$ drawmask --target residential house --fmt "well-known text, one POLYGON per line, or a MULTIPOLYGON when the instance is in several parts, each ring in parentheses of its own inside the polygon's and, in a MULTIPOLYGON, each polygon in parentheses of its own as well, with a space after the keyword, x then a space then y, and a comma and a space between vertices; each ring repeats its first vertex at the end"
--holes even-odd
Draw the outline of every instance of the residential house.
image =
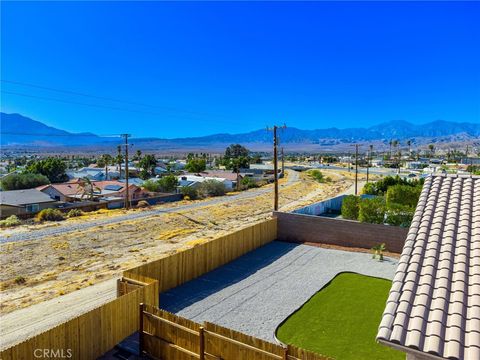
POLYGON ((218 181, 224 184, 226 190, 229 191, 234 189, 233 181, 225 178, 217 177, 205 176, 189 174, 185 174, 178 177, 178 187, 180 188, 184 186, 197 188, 202 182, 209 180, 213 180, 218 181))
POLYGON ((0 191, 0 215, 2 218, 14 215, 34 214, 46 208, 52 208, 57 206, 58 202, 47 194, 44 193, 36 189, 25 189, 23 190, 0 191))
POLYGON ((462 360, 480 359, 480 176, 471 176, 439 175, 426 178, 413 220, 406 239, 376 338, 380 343, 405 352, 408 360, 445 359, 462 360))
MULTIPOLYGON (((65 202, 70 202, 95 199, 102 199, 107 200, 115 198, 126 198, 126 183, 114 180, 96 181, 91 182, 93 189, 91 192, 88 188, 89 185, 80 179, 78 179, 71 182, 55 184, 51 184, 38 187, 37 189, 57 200, 65 202)), ((130 200, 139 199, 146 196, 147 192, 143 190, 138 186, 134 184, 129 184, 129 196, 130 200)))

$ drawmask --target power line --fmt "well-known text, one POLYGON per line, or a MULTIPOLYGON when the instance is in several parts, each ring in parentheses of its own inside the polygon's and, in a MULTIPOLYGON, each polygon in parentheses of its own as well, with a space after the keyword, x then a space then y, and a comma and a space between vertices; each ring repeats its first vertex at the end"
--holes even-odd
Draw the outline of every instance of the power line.
POLYGON ((140 113, 152 115, 157 115, 164 116, 164 114, 157 113, 153 112, 139 110, 135 110, 123 108, 109 106, 97 104, 93 104, 68 100, 40 96, 22 93, 1 90, 2 93, 19 96, 39 99, 59 102, 78 105, 102 108, 114 110, 131 112, 136 113, 140 113))
POLYGON ((2 79, 1 82, 6 83, 28 87, 40 89, 62 93, 73 95, 81 96, 91 98, 110 101, 139 106, 148 107, 173 111, 185 113, 193 115, 222 117, 226 118, 226 116, 217 114, 213 114, 181 109, 173 107, 163 106, 125 100, 95 95, 69 90, 62 89, 29 83, 22 82, 10 80, 6 80, 2 79))

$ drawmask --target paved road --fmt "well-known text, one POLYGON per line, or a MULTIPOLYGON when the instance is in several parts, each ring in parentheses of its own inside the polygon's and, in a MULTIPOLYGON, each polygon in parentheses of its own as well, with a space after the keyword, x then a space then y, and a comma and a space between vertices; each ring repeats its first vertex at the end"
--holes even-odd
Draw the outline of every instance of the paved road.
MULTIPOLYGON (((36 240, 44 237, 66 233, 81 230, 87 229, 101 225, 107 225, 126 221, 139 219, 165 213, 174 213, 180 211, 189 210, 217 204, 222 204, 244 199, 252 198, 269 192, 273 192, 273 188, 260 188, 230 196, 219 197, 200 202, 184 205, 180 205, 168 208, 157 208, 153 210, 145 211, 123 215, 111 218, 102 219, 81 223, 60 225, 60 226, 10 234, 9 236, 0 236, 0 244, 4 243, 29 240, 36 240)), ((299 181, 299 173, 293 170, 288 170, 287 182, 280 186, 284 187, 299 181)))
POLYGON ((371 254, 341 251, 274 241, 200 277, 161 294, 161 308, 198 322, 209 321, 269 341, 275 341, 274 335, 278 325, 339 273, 344 272, 354 272, 366 275, 388 279, 393 279, 398 260, 387 258, 382 262, 372 260, 371 254))

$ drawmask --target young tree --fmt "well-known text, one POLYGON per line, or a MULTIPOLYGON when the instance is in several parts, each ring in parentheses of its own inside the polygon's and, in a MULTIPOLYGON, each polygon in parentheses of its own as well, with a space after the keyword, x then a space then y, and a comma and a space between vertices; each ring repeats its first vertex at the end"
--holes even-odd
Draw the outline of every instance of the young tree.
POLYGON ((225 153, 223 160, 223 164, 227 169, 231 169, 237 172, 239 168, 249 168, 250 163, 251 159, 249 156, 249 150, 239 144, 233 144, 226 148, 225 153))
POLYGON ((50 182, 55 183, 64 182, 68 180, 68 177, 65 172, 67 167, 64 161, 60 159, 50 157, 48 158, 36 161, 32 161, 26 168, 26 172, 31 173, 44 175, 48 178, 50 182))

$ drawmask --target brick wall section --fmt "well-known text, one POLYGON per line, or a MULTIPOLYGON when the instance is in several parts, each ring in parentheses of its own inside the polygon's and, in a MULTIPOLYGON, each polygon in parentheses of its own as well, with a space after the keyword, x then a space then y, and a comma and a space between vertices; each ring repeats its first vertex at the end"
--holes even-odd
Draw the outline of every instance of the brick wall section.
POLYGON ((397 253, 401 253, 409 229, 400 227, 377 224, 370 224, 347 220, 337 219, 316 216, 279 212, 274 212, 274 216, 278 217, 278 240, 292 242, 305 242, 320 243, 348 247, 353 247, 370 249, 374 246, 381 243, 385 243, 387 251, 397 253))

